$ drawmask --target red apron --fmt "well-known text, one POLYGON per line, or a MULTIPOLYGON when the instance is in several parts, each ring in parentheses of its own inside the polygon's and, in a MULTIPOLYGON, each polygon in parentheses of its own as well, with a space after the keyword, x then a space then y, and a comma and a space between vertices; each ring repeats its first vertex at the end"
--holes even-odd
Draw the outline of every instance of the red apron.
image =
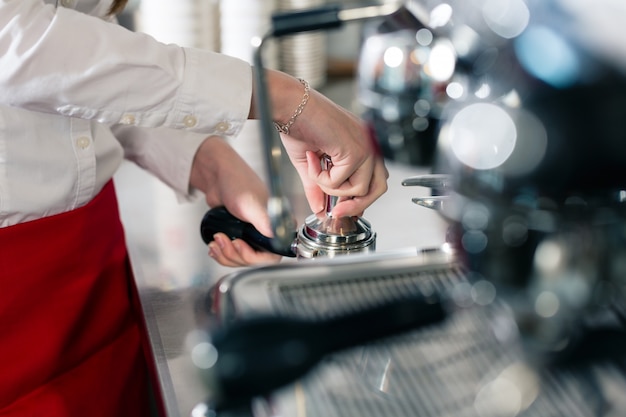
POLYGON ((51 416, 87 416, 92 417, 149 416, 148 373, 142 349, 138 316, 132 309, 131 273, 113 183, 109 182, 96 198, 87 205, 73 211, 0 229, 0 416, 30 417, 51 416))

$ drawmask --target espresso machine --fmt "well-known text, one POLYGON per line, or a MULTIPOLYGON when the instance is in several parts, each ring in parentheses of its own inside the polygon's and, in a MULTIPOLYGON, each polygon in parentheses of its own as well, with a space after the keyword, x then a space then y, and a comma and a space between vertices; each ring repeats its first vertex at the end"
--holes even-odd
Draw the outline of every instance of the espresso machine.
MULTIPOLYGON (((366 20, 357 80, 359 108, 386 159, 412 166, 429 166, 430 174, 405 178, 403 185, 430 188, 430 196, 414 198, 420 210, 436 210, 449 224, 445 245, 409 254, 365 254, 251 269, 225 277, 207 297, 206 307, 217 319, 208 326, 203 344, 212 355, 199 369, 212 395, 205 405, 206 415, 435 416, 507 417, 528 416, 625 416, 626 404, 621 398, 626 385, 624 315, 626 262, 626 46, 625 5, 615 0, 502 0, 406 1, 348 8, 334 6, 275 16, 270 36, 337 27, 352 20, 366 20)), ((277 184, 272 185, 275 224, 285 222, 287 210, 277 184)), ((268 122, 263 133, 268 149, 277 145, 277 135, 268 122)), ((270 172, 278 164, 270 159, 281 152, 268 152, 270 172)), ((283 247, 293 244, 293 236, 285 236, 283 247)))

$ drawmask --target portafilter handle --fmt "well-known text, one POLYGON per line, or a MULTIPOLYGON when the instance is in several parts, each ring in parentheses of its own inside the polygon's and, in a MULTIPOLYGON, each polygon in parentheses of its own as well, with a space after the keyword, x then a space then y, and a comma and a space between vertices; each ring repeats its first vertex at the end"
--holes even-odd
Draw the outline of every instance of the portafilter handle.
POLYGON ((291 257, 296 257, 296 233, 293 229, 291 237, 292 244, 288 247, 282 250, 274 246, 270 237, 263 235, 250 223, 241 220, 234 216, 223 206, 218 206, 207 211, 203 217, 200 226, 200 233, 203 241, 207 244, 214 240, 215 233, 225 233, 231 240, 238 239, 242 239, 252 247, 257 250, 272 252, 282 256, 291 257))

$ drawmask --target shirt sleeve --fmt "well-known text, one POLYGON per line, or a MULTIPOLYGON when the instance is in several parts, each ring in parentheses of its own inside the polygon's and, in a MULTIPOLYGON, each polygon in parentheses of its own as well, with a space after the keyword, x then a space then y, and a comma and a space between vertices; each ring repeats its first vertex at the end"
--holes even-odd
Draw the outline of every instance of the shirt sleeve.
POLYGON ((207 135, 164 128, 142 128, 131 126, 123 126, 119 125, 112 128, 114 134, 124 149, 124 157, 150 172, 175 191, 179 201, 189 201, 196 198, 201 192, 190 187, 190 176, 192 164, 196 153, 200 145, 207 139, 207 135))
POLYGON ((133 32, 117 25, 70 9, 56 8, 39 0, 0 0, 0 103, 25 109, 93 120, 109 125, 124 124, 153 128, 162 127, 223 136, 232 136, 238 133, 248 116, 252 89, 251 67, 247 62, 215 52, 164 44, 145 34, 133 32))

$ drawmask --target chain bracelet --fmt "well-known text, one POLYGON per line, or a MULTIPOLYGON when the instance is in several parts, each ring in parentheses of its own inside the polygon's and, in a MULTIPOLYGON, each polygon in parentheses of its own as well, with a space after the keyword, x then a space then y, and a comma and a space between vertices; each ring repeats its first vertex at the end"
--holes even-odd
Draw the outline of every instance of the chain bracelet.
POLYGON ((308 82, 305 79, 297 78, 304 87, 304 94, 302 99, 300 103, 292 116, 286 124, 282 124, 274 121, 275 128, 281 133, 285 134, 289 134, 289 130, 294 123, 297 117, 301 114, 309 99, 310 95, 310 87, 308 82))

